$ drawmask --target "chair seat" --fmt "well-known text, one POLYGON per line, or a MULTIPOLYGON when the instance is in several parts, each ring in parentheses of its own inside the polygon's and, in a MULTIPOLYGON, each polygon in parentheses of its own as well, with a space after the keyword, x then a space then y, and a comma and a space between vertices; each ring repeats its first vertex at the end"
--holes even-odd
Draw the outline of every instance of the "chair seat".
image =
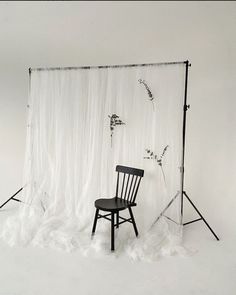
POLYGON ((97 199, 95 202, 95 207, 98 209, 105 211, 112 211, 110 212, 120 211, 132 206, 136 206, 136 203, 133 203, 120 198, 112 198, 108 199, 102 198, 101 199, 97 199))

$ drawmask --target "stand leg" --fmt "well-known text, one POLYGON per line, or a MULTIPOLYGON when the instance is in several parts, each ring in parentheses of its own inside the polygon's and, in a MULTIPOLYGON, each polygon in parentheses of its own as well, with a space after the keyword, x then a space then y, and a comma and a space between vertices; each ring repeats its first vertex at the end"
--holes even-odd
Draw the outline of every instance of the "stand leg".
POLYGON ((11 199, 12 201, 12 197, 10 198, 6 201, 0 206, 0 209, 6 205, 11 199))
POLYGON ((216 239, 217 240, 219 241, 219 238, 218 237, 209 225, 202 215, 197 208, 193 203, 186 193, 185 191, 184 194, 187 199, 199 215, 204 222, 208 228, 212 233, 216 239))
POLYGON ((177 193, 173 198, 164 209, 153 223, 151 227, 152 228, 157 221, 163 216, 165 212, 171 205, 177 197, 179 194, 179 192, 177 192, 177 193))
POLYGON ((12 196, 0 206, 0 209, 6 205, 10 200, 13 200, 19 202, 23 202, 21 200, 14 198, 19 192, 23 190, 23 187, 21 188, 12 196))

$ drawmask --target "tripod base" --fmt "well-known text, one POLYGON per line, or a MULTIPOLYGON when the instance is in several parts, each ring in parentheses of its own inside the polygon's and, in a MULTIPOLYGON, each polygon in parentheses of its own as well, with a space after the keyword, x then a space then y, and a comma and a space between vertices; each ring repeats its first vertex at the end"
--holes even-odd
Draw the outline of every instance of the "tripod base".
POLYGON ((23 187, 21 188, 7 200, 1 205, 0 204, 0 209, 4 207, 9 201, 14 200, 12 201, 22 202, 22 201, 14 197, 17 195, 17 194, 23 190, 23 187))
MULTIPOLYGON (((202 220, 214 236, 217 241, 219 241, 219 239, 215 232, 213 230, 207 222, 206 220, 194 204, 188 196, 186 192, 184 190, 183 192, 183 196, 187 197, 186 198, 195 210, 199 216, 199 218, 182 224, 184 226, 195 222, 200 221, 202 220)), ((168 217, 164 215, 167 210, 171 205, 180 193, 179 191, 168 204, 161 213, 158 218, 157 218, 153 224, 154 225, 162 216, 165 217, 170 220, 176 223, 178 223, 177 222, 168 217)), ((183 203, 182 204, 182 209, 183 207, 183 203)), ((183 210, 182 213, 183 215, 183 210)), ((182 201, 183 202, 183 198, 182 201)))
POLYGON ((184 190, 183 194, 187 199, 189 202, 193 207, 200 217, 200 218, 193 220, 183 224, 184 226, 189 224, 195 222, 202 220, 206 225, 211 232, 214 236, 216 239, 217 240, 219 241, 219 239, 215 232, 213 230, 207 222, 200 212, 188 196, 184 190))

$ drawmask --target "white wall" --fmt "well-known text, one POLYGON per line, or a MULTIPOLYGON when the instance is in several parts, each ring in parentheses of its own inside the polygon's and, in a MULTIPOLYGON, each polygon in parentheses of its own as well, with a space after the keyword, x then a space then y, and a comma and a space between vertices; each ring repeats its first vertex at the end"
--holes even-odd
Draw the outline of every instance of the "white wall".
MULTIPOLYGON (((0 149, 0 200, 4 200, 19 188, 21 184, 26 128, 26 112, 28 85, 28 68, 42 66, 66 66, 112 64, 137 63, 183 60, 189 59, 191 63, 189 82, 189 101, 192 109, 188 112, 186 160, 186 191, 199 207, 220 236, 224 236, 231 231, 235 232, 236 192, 236 137, 235 133, 236 121, 235 111, 236 107, 235 91, 236 87, 236 2, 86 2, 51 2, 0 2, 0 149)), ((187 208, 187 216, 193 216, 187 208)))

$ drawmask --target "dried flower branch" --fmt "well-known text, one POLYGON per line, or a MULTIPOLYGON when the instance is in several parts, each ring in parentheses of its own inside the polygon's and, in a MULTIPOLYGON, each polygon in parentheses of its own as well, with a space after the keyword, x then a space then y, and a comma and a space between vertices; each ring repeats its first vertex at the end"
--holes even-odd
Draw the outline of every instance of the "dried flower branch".
POLYGON ((139 83, 144 85, 147 91, 149 98, 150 102, 151 101, 153 105, 153 111, 154 109, 154 97, 150 89, 145 80, 139 79, 138 81, 139 83))
POLYGON ((161 166, 162 166, 162 160, 169 146, 168 144, 163 150, 163 151, 160 157, 158 158, 159 157, 150 150, 151 149, 146 149, 145 151, 150 155, 146 157, 143 158, 146 159, 155 159, 153 160, 157 161, 158 165, 161 166))
POLYGON ((146 159, 154 159, 158 164, 160 166, 163 177, 163 179, 166 186, 166 179, 164 171, 162 165, 162 160, 169 146, 167 144, 163 150, 163 151, 160 157, 158 158, 159 157, 150 150, 151 149, 146 149, 147 154, 149 154, 149 156, 143 158, 146 159))
POLYGON ((118 115, 114 114, 110 115, 112 116, 108 115, 108 116, 110 119, 110 124, 111 140, 111 147, 112 145, 112 138, 114 131, 115 126, 120 125, 125 125, 125 123, 121 120, 120 120, 118 115))

